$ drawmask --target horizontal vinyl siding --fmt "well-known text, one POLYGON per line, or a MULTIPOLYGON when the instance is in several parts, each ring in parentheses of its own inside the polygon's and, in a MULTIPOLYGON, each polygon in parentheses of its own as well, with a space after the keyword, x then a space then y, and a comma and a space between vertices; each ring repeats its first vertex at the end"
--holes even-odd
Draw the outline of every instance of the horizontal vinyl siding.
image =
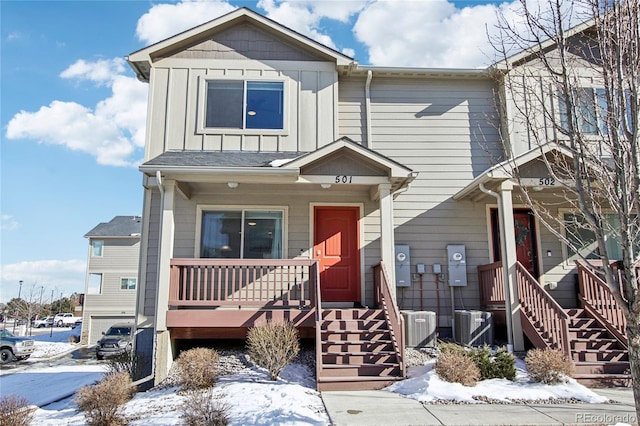
POLYGON ((104 239, 103 250, 102 256, 96 257, 92 255, 89 259, 89 266, 88 268, 90 273, 106 271, 132 270, 137 271, 139 259, 140 243, 140 239, 104 239))
MULTIPOLYGON (((440 263, 446 272, 448 262, 446 248, 447 244, 464 244, 466 248, 468 286, 454 290, 456 309, 479 309, 479 295, 476 267, 489 262, 489 249, 485 204, 456 201, 451 197, 489 167, 501 156, 498 134, 494 124, 486 120, 494 113, 493 88, 489 81, 441 80, 417 79, 407 80, 376 78, 375 73, 371 85, 371 103, 372 135, 369 147, 418 172, 418 177, 407 190, 394 200, 395 240, 397 244, 409 244, 411 250, 412 270, 418 262, 430 265, 440 263)), ((354 139, 364 139, 364 80, 340 80, 339 124, 341 133, 354 139)), ((438 297, 434 274, 424 274, 421 292, 419 280, 414 280, 410 287, 398 290, 398 303, 402 309, 415 309, 436 310, 438 297)), ((451 299, 447 283, 440 283, 441 326, 450 326, 451 299)))

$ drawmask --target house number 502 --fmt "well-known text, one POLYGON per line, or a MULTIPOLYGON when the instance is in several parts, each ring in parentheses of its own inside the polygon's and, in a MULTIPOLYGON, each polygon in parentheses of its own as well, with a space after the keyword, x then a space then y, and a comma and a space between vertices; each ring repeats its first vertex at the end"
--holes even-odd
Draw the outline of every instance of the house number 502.
POLYGON ((340 183, 345 184, 352 183, 352 176, 342 175, 336 175, 335 178, 335 183, 340 183))

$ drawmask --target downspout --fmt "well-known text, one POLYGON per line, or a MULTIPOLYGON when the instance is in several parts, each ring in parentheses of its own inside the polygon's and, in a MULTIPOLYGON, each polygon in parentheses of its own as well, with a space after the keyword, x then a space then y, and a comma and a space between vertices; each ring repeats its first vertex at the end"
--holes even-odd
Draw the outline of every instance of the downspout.
MULTIPOLYGON (((153 354, 151 358, 151 373, 147 376, 137 380, 132 385, 136 387, 150 380, 155 380, 155 367, 156 361, 155 349, 157 345, 156 333, 154 328, 153 337, 153 354)), ((162 217, 163 211, 162 207, 164 203, 164 186, 162 180, 161 172, 158 169, 156 172, 156 179, 158 188, 161 195, 161 199, 160 204, 161 205, 160 214, 159 239, 161 242, 162 230, 162 217)), ((157 268, 156 276, 158 275, 160 270, 160 259, 158 255, 157 268)), ((157 317, 157 311, 154 316, 157 317)), ((157 302, 156 307, 157 309, 157 302)))
MULTIPOLYGON (((507 335, 508 341, 507 348, 509 353, 513 353, 513 334, 512 315, 510 306, 511 302, 510 286, 506 282, 509 267, 507 263, 505 254, 506 250, 504 240, 505 238, 503 230, 500 234, 500 241, 502 253, 503 281, 503 284, 505 288, 505 311, 507 330, 507 335)), ((496 198, 498 206, 498 216, 501 222, 503 221, 502 200, 500 193, 487 189, 483 183, 479 183, 479 189, 484 193, 492 196, 496 198)), ((504 225, 500 224, 500 229, 504 230, 504 225)))
POLYGON ((373 149, 372 137, 371 116, 370 88, 371 81, 373 75, 371 70, 367 70, 367 77, 365 85, 365 108, 366 134, 367 147, 370 149, 373 149))

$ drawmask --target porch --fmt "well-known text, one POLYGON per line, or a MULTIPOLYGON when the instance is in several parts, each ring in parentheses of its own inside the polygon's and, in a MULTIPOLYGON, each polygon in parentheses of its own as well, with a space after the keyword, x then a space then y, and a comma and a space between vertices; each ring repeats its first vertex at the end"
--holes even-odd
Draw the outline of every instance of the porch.
MULTIPOLYGON (((573 359, 576 365, 575 376, 580 381, 592 384, 623 385, 630 383, 629 362, 625 332, 626 322, 622 310, 615 301, 612 294, 599 273, 597 264, 577 261, 580 309, 564 309, 527 270, 522 264, 516 262, 516 281, 518 310, 523 332, 534 347, 541 348, 547 347, 563 351, 573 359)), ((482 309, 493 312, 499 318, 505 319, 508 314, 505 310, 505 286, 502 262, 478 266, 480 294, 482 309)))
POLYGON ((392 295, 392 290, 383 263, 374 266, 374 290, 375 306, 370 308, 325 308, 322 304, 319 264, 317 259, 196 259, 174 258, 170 263, 169 309, 166 314, 166 325, 171 334, 171 339, 184 339, 245 338, 248 328, 272 320, 291 321, 299 331, 301 337, 312 338, 316 340, 316 374, 319 390, 368 389, 381 388, 405 376, 404 355, 403 321, 392 295))

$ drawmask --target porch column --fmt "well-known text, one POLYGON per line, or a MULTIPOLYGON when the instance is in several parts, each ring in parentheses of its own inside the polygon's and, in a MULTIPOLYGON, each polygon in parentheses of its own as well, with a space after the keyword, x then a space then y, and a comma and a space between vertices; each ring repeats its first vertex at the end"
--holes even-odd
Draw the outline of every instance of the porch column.
POLYGON ((502 195, 498 198, 500 211, 501 244, 502 248, 502 260, 504 273, 505 297, 507 323, 511 325, 512 341, 514 350, 520 351, 524 349, 524 344, 523 333, 520 318, 520 309, 517 284, 516 263, 517 261, 515 239, 515 233, 512 196, 513 183, 509 181, 504 181, 497 190, 502 195))
POLYGON ((395 255, 394 222, 393 199, 390 184, 380 184, 378 187, 379 200, 381 239, 381 258, 386 268, 391 285, 395 288, 395 255))
POLYGON ((174 207, 175 181, 171 180, 164 180, 160 185, 162 195, 161 200, 161 210, 159 242, 158 265, 158 284, 156 294, 156 308, 155 327, 157 332, 166 330, 166 315, 168 308, 168 304, 170 280, 170 260, 173 256, 174 234, 175 230, 174 217, 174 207))

